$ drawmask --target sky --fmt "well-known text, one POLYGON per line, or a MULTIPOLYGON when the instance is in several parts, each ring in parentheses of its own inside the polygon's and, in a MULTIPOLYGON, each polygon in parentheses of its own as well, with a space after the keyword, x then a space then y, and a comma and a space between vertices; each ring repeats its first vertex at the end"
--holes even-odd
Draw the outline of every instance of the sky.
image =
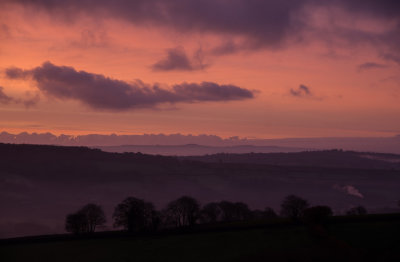
POLYGON ((15 133, 28 132, 81 135, 93 133, 102 134, 209 134, 224 137, 238 136, 251 138, 385 136, 393 136, 400 133, 400 2, 396 0, 285 0, 164 0, 109 1, 103 0, 0 0, 0 130, 15 133))

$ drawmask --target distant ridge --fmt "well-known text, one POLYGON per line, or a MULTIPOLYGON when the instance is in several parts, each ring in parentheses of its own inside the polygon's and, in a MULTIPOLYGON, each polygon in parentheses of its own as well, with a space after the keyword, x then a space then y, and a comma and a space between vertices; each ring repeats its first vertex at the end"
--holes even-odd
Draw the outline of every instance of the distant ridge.
POLYGON ((212 163, 232 163, 272 165, 283 166, 300 166, 342 168, 375 169, 393 169, 400 170, 400 155, 394 154, 388 154, 361 152, 334 150, 327 150, 323 151, 308 151, 298 152, 276 153, 258 153, 230 154, 222 153, 209 155, 197 156, 193 156, 181 157, 184 159, 212 163))
POLYGON ((226 146, 209 146, 194 144, 186 144, 184 145, 134 145, 112 146, 106 146, 94 147, 102 150, 106 152, 115 152, 119 153, 130 152, 140 152, 146 154, 160 155, 173 156, 189 156, 206 155, 222 153, 232 153, 236 154, 251 153, 269 153, 282 152, 282 153, 306 151, 308 149, 300 148, 285 147, 273 146, 260 146, 248 145, 226 146))
MULTIPOLYGON (((121 146, 145 146, 140 150, 149 150, 149 146, 175 146, 190 145, 194 146, 221 147, 227 147, 224 152, 220 150, 215 151, 210 149, 210 153, 234 153, 228 147, 242 147, 268 147, 256 152, 291 152, 302 151, 306 149, 323 150, 339 149, 363 152, 393 153, 400 154, 400 135, 389 137, 334 137, 300 138, 263 139, 234 137, 224 138, 214 135, 166 134, 117 135, 113 134, 107 135, 95 134, 81 135, 75 136, 62 134, 57 136, 50 133, 29 133, 25 132, 18 134, 11 134, 7 132, 0 132, 0 142, 6 143, 23 144, 40 144, 70 146, 85 146, 101 148, 102 147, 107 151, 111 151, 109 147, 113 147, 114 152, 121 152, 121 149, 115 148, 121 146), (279 150, 275 150, 274 147, 279 147, 279 150)), ((184 155, 187 153, 174 153, 171 148, 170 152, 161 153, 167 155, 184 155)), ((242 153, 251 152, 249 148, 244 151, 233 151, 237 153, 242 153)), ((156 150, 165 151, 165 148, 161 148, 156 150)), ((152 150, 148 152, 154 154, 152 150)))

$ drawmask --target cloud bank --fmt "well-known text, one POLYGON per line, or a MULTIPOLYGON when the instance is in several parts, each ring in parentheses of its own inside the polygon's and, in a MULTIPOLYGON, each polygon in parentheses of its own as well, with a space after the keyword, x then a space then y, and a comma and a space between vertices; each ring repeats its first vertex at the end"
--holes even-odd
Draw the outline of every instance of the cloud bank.
POLYGON ((255 50, 259 48, 275 48, 284 46, 288 41, 304 41, 310 33, 325 34, 326 28, 318 28, 319 21, 314 21, 312 16, 319 10, 324 10, 329 16, 333 14, 333 19, 327 19, 329 26, 329 44, 333 38, 340 37, 351 42, 363 42, 389 47, 390 51, 396 53, 400 53, 400 2, 396 0, 332 0, 328 1, 308 0, 271 0, 267 1, 255 0, 234 0, 230 1, 222 0, 137 0, 133 1, 117 0, 112 1, 104 0, 71 0, 67 1, 49 0, 3 0, 1 4, 21 5, 25 7, 47 12, 58 19, 63 18, 69 22, 76 22, 80 15, 89 16, 98 19, 111 18, 125 21, 138 26, 153 26, 172 29, 182 33, 211 33, 227 40, 229 44, 224 44, 214 51, 219 54, 234 52, 242 49, 255 50), (364 21, 377 21, 383 24, 381 30, 375 31, 368 28, 361 28, 344 25, 340 23, 349 19, 364 21), (229 42, 233 38, 238 37, 243 40, 239 43, 229 42), (339 14, 334 13, 339 10, 339 14))
POLYGON ((136 25, 166 27, 172 28, 177 31, 185 33, 192 32, 222 34, 247 37, 255 45, 262 45, 271 46, 276 45, 289 34, 295 32, 299 25, 293 24, 291 14, 303 6, 306 1, 302 0, 271 1, 245 0, 226 1, 222 0, 167 0, 137 0, 133 1, 117 0, 113 1, 103 0, 94 1, 90 0, 72 0, 68 1, 48 0, 35 1, 27 0, 21 0, 11 1, 5 0, 5 2, 16 4, 45 11, 59 18, 64 17, 66 21, 76 21, 78 14, 95 17, 113 18, 120 19, 136 25))
POLYGON ((141 108, 153 108, 164 103, 188 103, 214 101, 226 101, 250 99, 254 98, 254 92, 234 85, 221 85, 212 82, 192 83, 186 83, 176 84, 169 87, 165 88, 158 84, 146 84, 139 80, 130 83, 123 81, 110 78, 100 74, 95 74, 83 71, 77 71, 73 67, 63 66, 57 66, 49 62, 45 62, 40 66, 29 70, 25 70, 18 68, 8 68, 5 72, 7 78, 14 79, 31 79, 36 82, 36 86, 45 96, 63 100, 77 100, 94 109, 113 110, 117 111, 141 108))

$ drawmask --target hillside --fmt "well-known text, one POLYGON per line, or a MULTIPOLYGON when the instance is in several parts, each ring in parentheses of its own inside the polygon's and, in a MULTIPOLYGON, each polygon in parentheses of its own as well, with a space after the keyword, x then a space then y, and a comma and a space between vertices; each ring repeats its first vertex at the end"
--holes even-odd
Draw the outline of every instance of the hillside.
POLYGON ((362 152, 335 150, 329 150, 325 151, 309 151, 285 153, 259 153, 237 154, 217 154, 198 156, 193 156, 185 157, 184 159, 213 163, 217 163, 221 162, 226 163, 235 163, 252 164, 267 165, 290 166, 302 166, 321 167, 344 168, 367 169, 400 169, 400 155, 392 154, 386 154, 362 152))
MULTIPOLYGON (((86 203, 93 202, 100 204, 104 207, 111 225, 111 215, 115 206, 126 197, 131 196, 143 198, 154 203, 157 208, 162 208, 170 201, 184 195, 194 196, 202 203, 222 200, 243 201, 253 208, 273 207, 278 212, 281 200, 288 194, 296 194, 307 199, 313 204, 328 204, 338 213, 356 205, 365 205, 370 211, 395 208, 399 196, 400 171, 395 169, 398 163, 353 156, 353 162, 339 163, 349 158, 349 152, 323 152, 290 154, 286 155, 287 161, 269 162, 254 158, 257 154, 246 155, 246 161, 232 161, 202 162, 197 159, 146 155, 138 153, 109 153, 83 147, 67 147, 0 144, 0 238, 4 237, 64 232, 63 226, 65 215, 76 210, 86 203), (333 153, 335 160, 322 162, 317 156, 328 159, 333 153)), ((239 155, 226 155, 230 157, 244 157, 239 155)), ((374 154, 375 158, 386 156, 374 154)), ((268 155, 261 155, 268 160, 268 155)), ((280 158, 286 154, 279 154, 280 158)))
POLYGON ((119 153, 130 152, 139 152, 147 154, 156 154, 170 156, 195 156, 210 154, 226 153, 229 154, 241 154, 254 152, 255 153, 289 152, 300 152, 306 150, 303 148, 286 147, 274 146, 259 146, 247 145, 225 146, 210 146, 194 144, 188 144, 184 145, 133 145, 111 146, 104 146, 92 147, 97 148, 107 152, 115 152, 119 153))

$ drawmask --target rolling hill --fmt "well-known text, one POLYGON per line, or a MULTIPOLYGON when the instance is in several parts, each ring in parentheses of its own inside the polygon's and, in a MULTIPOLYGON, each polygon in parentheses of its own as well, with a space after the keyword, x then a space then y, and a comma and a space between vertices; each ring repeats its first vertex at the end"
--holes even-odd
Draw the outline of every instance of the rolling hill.
POLYGON ((277 154, 253 154, 235 155, 229 154, 199 157, 172 157, 148 155, 137 153, 110 153, 84 147, 68 147, 29 145, 0 144, 0 238, 4 237, 64 232, 63 226, 65 215, 76 210, 86 203, 93 202, 103 205, 111 225, 113 208, 127 196, 139 197, 153 202, 160 210, 170 201, 183 195, 189 195, 198 199, 202 203, 224 200, 247 202, 251 208, 271 207, 278 211, 281 200, 288 194, 296 194, 309 200, 313 205, 322 204, 330 205, 338 214, 355 205, 364 205, 371 211, 395 208, 400 195, 400 172, 398 168, 397 155, 368 154, 340 151, 330 151, 277 154))

